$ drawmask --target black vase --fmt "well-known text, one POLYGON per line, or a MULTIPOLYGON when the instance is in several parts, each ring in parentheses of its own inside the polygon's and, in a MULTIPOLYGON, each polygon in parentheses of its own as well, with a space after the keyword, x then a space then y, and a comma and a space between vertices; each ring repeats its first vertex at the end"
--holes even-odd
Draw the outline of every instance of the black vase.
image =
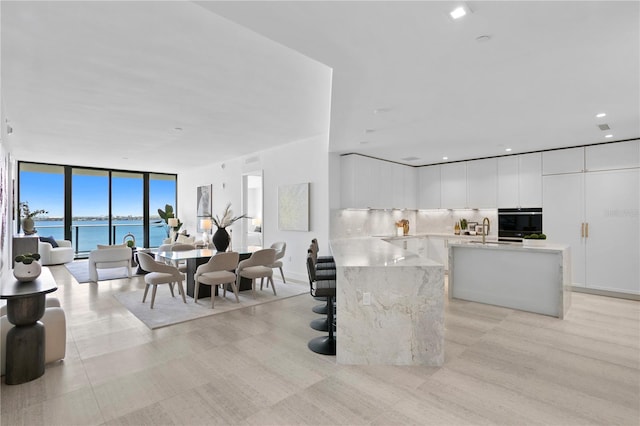
POLYGON ((217 251, 222 252, 226 251, 230 243, 230 237, 228 233, 225 228, 218 228, 212 237, 212 241, 217 251))

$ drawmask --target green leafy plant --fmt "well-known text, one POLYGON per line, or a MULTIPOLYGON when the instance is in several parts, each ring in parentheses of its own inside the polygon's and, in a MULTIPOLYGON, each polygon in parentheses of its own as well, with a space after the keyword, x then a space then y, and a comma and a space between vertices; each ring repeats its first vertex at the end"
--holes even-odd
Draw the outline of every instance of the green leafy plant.
MULTIPOLYGON (((158 208, 158 213, 160 217, 164 220, 166 227, 167 237, 170 233, 170 229, 169 225, 168 220, 175 217, 173 208, 171 204, 166 204, 164 210, 158 208)), ((179 231, 183 223, 178 219, 178 225, 172 229, 176 232, 179 231)))
POLYGON ((26 265, 28 265, 40 259, 42 257, 37 253, 27 253, 16 256, 14 260, 19 263, 23 263, 26 265))
POLYGON ((26 218, 32 218, 40 214, 48 214, 48 212, 43 209, 39 209, 37 210, 31 211, 29 207, 28 201, 24 201, 19 204, 20 211, 21 213, 21 217, 26 218))
POLYGON ((531 239, 542 240, 546 240, 546 235, 542 233, 538 234, 534 234, 536 233, 532 234, 531 234, 523 236, 524 239, 531 239))
POLYGON ((467 228, 468 223, 466 219, 461 219, 460 222, 460 227, 462 230, 466 230, 467 228))
POLYGON ((238 220, 243 218, 247 218, 247 214, 243 214, 239 216, 233 216, 233 212, 231 209, 231 203, 228 203, 225 209, 221 218, 217 215, 212 219, 213 223, 219 228, 225 228, 233 223, 238 220))

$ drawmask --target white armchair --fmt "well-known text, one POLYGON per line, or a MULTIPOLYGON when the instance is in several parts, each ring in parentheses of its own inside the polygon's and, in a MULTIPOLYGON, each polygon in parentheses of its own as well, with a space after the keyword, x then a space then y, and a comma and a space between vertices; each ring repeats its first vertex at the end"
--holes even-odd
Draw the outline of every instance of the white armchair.
POLYGON ((71 241, 65 240, 55 240, 58 246, 59 247, 53 247, 51 243, 40 241, 38 243, 38 252, 41 257, 40 261, 42 265, 54 265, 72 262, 74 258, 74 250, 71 241))
MULTIPOLYGON (((66 354, 66 319, 64 311, 61 307, 58 299, 52 297, 46 299, 44 316, 39 320, 43 323, 45 330, 45 347, 44 349, 45 363, 50 363, 64 358, 66 354)), ((1 374, 5 375, 6 353, 6 337, 8 332, 13 326, 8 320, 6 312, 6 304, 0 308, 0 366, 1 374)))
POLYGON ((91 251, 89 257, 89 274, 91 281, 96 282, 99 280, 97 269, 103 269, 124 267, 127 268, 128 277, 131 278, 131 267, 132 249, 123 245, 121 246, 107 246, 91 251))

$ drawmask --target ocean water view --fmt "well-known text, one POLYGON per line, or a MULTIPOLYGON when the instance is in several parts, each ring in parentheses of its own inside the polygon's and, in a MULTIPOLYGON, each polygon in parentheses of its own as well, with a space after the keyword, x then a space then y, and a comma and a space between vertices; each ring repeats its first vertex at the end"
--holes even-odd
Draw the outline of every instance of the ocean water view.
MULTIPOLYGON (((113 244, 122 244, 124 237, 130 233, 135 236, 136 246, 140 247, 144 245, 144 240, 143 221, 139 219, 133 219, 131 220, 113 220, 110 230, 108 220, 76 220, 72 222, 72 245, 77 253, 88 252, 96 248, 98 244, 104 245, 109 244, 109 234, 114 235, 113 244)), ((51 220, 41 221, 36 220, 35 225, 38 235, 46 237, 52 236, 56 239, 64 239, 64 224, 62 220, 58 221, 51 220)), ((154 223, 156 219, 151 219, 150 238, 150 247, 157 247, 161 245, 163 240, 167 237, 166 228, 163 223, 154 223)))

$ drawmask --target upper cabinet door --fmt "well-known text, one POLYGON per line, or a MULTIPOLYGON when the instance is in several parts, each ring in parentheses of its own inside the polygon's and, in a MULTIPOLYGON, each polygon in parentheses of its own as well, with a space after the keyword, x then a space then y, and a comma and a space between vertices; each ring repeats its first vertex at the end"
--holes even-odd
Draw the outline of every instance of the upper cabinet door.
POLYGON ((512 156, 500 157, 497 164, 498 170, 498 183, 497 206, 499 208, 515 208, 519 206, 519 163, 518 156, 512 156))
POLYGON ((546 151, 542 153, 543 175, 584 172, 584 150, 583 146, 578 148, 563 149, 551 151, 546 151))
POLYGON ((530 154, 518 155, 519 169, 519 202, 518 207, 542 207, 542 157, 541 153, 534 153, 530 154))
POLYGON ((441 165, 435 165, 433 166, 426 166, 418 168, 418 209, 437 209, 441 208, 441 165))
POLYGON ((488 159, 476 160, 467 162, 467 206, 471 208, 495 208, 497 201, 497 158, 490 158, 488 159))
POLYGON ((441 164, 441 208, 453 209, 454 208, 467 208, 467 187, 466 166, 466 162, 461 162, 457 163, 441 164))
POLYGON ((418 170, 416 167, 406 166, 402 166, 403 173, 404 203, 404 208, 411 209, 417 209, 417 188, 418 170))
POLYGON ((640 140, 630 141, 590 146, 586 147, 585 157, 586 171, 592 171, 609 170, 640 167, 640 140))

